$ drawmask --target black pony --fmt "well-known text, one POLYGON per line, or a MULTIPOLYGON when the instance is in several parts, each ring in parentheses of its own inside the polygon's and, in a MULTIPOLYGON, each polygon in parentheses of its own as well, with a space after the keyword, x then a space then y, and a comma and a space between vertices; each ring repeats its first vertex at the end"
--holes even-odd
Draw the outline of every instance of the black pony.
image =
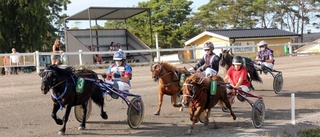
MULTIPOLYGON (((252 84, 252 81, 261 82, 262 84, 262 80, 259 75, 255 67, 254 68, 254 63, 251 59, 246 57, 241 57, 244 58, 245 67, 246 67, 248 74, 249 72, 248 79, 250 82, 250 87, 253 91, 254 89, 254 88, 252 84)), ((222 52, 220 56, 220 65, 225 68, 226 72, 232 65, 233 55, 232 52, 230 55, 230 50, 222 50, 222 52)))
POLYGON ((41 89, 43 94, 47 94, 51 88, 51 96, 54 103, 52 113, 51 115, 52 117, 58 125, 63 125, 59 132, 59 135, 64 135, 66 130, 66 125, 72 107, 76 105, 82 105, 83 111, 83 116, 82 121, 78 129, 81 130, 85 129, 85 126, 87 110, 86 104, 90 98, 101 108, 101 117, 106 120, 108 117, 106 113, 103 109, 104 103, 103 93, 101 89, 96 85, 94 81, 90 80, 86 80, 86 78, 94 79, 98 79, 97 74, 91 70, 84 69, 82 70, 75 70, 71 67, 68 67, 65 69, 60 68, 56 65, 46 65, 44 71, 41 72, 40 75, 42 79, 41 89), (59 109, 64 109, 62 108, 66 107, 66 111, 63 119, 58 118, 56 114, 59 109))

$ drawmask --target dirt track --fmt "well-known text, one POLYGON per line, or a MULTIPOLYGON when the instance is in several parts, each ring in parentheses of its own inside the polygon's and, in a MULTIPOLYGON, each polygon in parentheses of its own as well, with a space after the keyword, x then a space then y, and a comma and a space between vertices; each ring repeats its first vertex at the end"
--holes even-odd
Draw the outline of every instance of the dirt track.
MULTIPOLYGON (((232 106, 237 116, 237 120, 233 121, 228 113, 222 112, 220 108, 216 107, 212 109, 210 121, 214 118, 218 125, 218 129, 212 129, 214 124, 210 123, 208 127, 204 127, 201 123, 196 124, 195 133, 187 136, 291 136, 295 136, 296 131, 303 129, 314 127, 319 127, 320 105, 319 99, 320 95, 319 89, 320 73, 319 69, 320 63, 320 55, 315 56, 287 57, 280 57, 276 58, 276 62, 275 69, 283 72, 284 82, 283 90, 281 94, 277 95, 273 92, 272 87, 273 76, 269 75, 260 74, 263 80, 263 84, 258 83, 254 83, 256 90, 251 93, 262 96, 266 107, 266 114, 263 127, 259 129, 254 128, 251 123, 251 107, 247 102, 242 103, 238 101, 232 106), (296 125, 291 125, 291 112, 290 107, 291 97, 291 93, 295 93, 296 117, 296 125)), ((119 99, 115 100, 108 96, 105 102, 107 111, 109 116, 109 120, 103 120, 99 115, 99 108, 94 104, 92 113, 87 124, 87 129, 83 131, 77 130, 79 124, 76 120, 72 110, 67 127, 66 135, 71 136, 185 136, 190 125, 189 116, 186 108, 183 112, 179 112, 177 108, 173 108, 170 103, 170 97, 166 95, 162 108, 161 115, 157 116, 153 115, 157 108, 158 99, 157 90, 157 83, 152 81, 149 66, 143 67, 134 67, 134 74, 132 82, 133 88, 130 92, 138 94, 142 96, 144 102, 145 110, 144 121, 139 129, 134 130, 129 127, 126 120, 127 105, 119 99)), ((12 137, 21 136, 56 136, 61 126, 55 124, 54 120, 51 118, 52 102, 49 95, 43 95, 40 90, 40 77, 35 73, 30 74, 26 74, 7 76, 0 76, 0 130, 1 136, 8 136, 12 137)), ((181 64, 177 67, 189 67, 189 64, 181 64)), ((63 111, 59 111, 58 115, 62 117, 63 111)), ((103 72, 106 70, 94 70, 97 72, 103 72)), ((219 71, 219 75, 223 75, 223 71, 219 71)))

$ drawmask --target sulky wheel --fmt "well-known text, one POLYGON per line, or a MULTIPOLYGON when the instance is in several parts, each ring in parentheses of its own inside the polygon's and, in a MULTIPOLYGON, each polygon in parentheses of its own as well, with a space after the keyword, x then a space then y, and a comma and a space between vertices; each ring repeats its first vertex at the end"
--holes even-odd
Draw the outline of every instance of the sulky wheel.
POLYGON ((273 88, 275 93, 278 94, 282 91, 283 84, 283 80, 282 73, 278 73, 278 74, 274 76, 273 84, 273 88))
POLYGON ((252 123, 255 128, 260 128, 263 124, 265 116, 265 106, 263 100, 259 99, 256 101, 255 102, 252 108, 252 123))
MULTIPOLYGON (((81 105, 76 105, 78 106, 74 106, 74 111, 76 119, 78 122, 82 122, 83 116, 83 109, 81 105)), ((92 108, 92 101, 90 98, 88 101, 87 108, 86 121, 88 120, 91 114, 92 108)))
POLYGON ((141 124, 143 120, 144 112, 144 105, 141 99, 141 98, 136 97, 132 99, 131 102, 128 107, 127 114, 128 115, 127 119, 129 126, 133 129, 134 129, 138 128, 141 124))

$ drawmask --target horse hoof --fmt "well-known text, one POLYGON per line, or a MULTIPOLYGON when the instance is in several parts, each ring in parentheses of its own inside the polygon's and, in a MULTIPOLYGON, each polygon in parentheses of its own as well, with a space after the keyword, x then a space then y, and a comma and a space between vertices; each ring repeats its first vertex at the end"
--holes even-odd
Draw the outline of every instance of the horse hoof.
POLYGON ((62 120, 58 120, 55 122, 59 125, 62 125, 63 123, 63 121, 62 120))
POLYGON ((65 134, 65 132, 59 131, 58 135, 60 135, 64 136, 65 134))
POLYGON ((204 124, 204 126, 207 126, 208 125, 208 121, 205 121, 204 124))
POLYGON ((156 112, 156 113, 153 114, 155 115, 160 115, 160 112, 156 112))
POLYGON ((179 110, 181 113, 183 111, 183 107, 182 106, 179 110))
POLYGON ((101 114, 101 117, 104 119, 108 119, 108 117, 107 112, 106 114, 105 112, 101 114))
POLYGON ((80 126, 79 125, 78 130, 84 130, 86 128, 82 126, 80 126))
POLYGON ((191 134, 193 133, 193 130, 192 129, 188 129, 188 133, 191 134))

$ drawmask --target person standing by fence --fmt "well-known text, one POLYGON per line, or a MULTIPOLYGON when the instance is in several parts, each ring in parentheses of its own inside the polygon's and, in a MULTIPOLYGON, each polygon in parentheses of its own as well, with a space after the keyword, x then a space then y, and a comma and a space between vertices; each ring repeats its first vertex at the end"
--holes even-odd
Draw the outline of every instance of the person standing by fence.
POLYGON ((3 63, 5 71, 5 75, 11 75, 10 61, 10 60, 9 56, 5 56, 3 59, 3 63))
MULTIPOLYGON (((62 53, 61 44, 59 39, 56 39, 53 46, 52 47, 53 53, 62 53)), ((52 62, 51 60, 52 64, 54 64, 58 65, 60 62, 60 60, 61 56, 59 55, 52 55, 51 58, 52 62)))
POLYGON ((10 57, 11 62, 11 66, 15 66, 16 65, 16 67, 12 67, 12 73, 14 74, 18 74, 19 68, 20 67, 17 67, 18 64, 19 66, 20 59, 19 52, 17 52, 15 48, 12 48, 12 55, 10 57))

